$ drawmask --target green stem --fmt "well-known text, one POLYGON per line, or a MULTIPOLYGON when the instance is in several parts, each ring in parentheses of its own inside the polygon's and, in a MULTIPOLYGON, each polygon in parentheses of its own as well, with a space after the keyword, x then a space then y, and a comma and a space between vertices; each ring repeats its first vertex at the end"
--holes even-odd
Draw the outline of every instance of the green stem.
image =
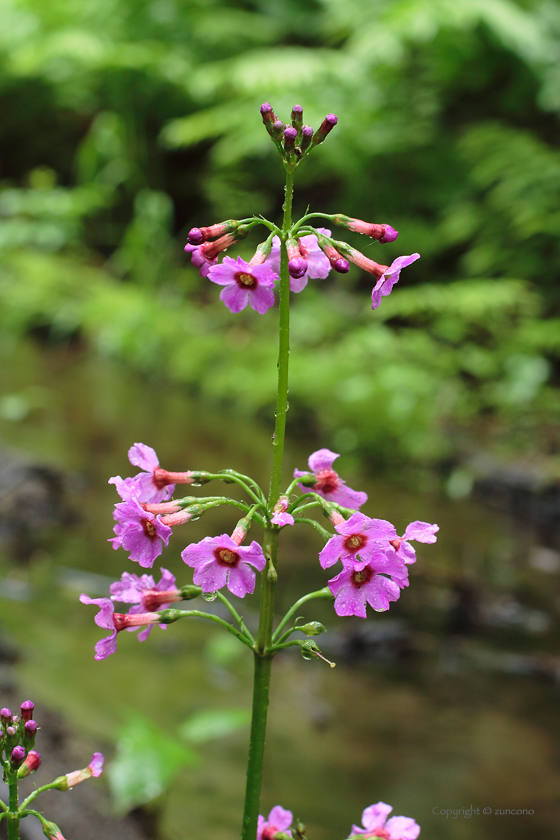
POLYGON ((319 212, 307 214, 297 221, 293 228, 292 235, 296 236, 295 235, 304 224, 308 220, 312 218, 324 218, 332 221, 333 217, 332 215, 319 212))
POLYGON ((14 774, 9 772, 7 775, 9 790, 9 804, 7 818, 7 834, 8 840, 20 840, 19 824, 18 791, 17 770, 14 774))
MULTIPOLYGON (((255 840, 257 831, 263 768, 272 655, 271 651, 274 610, 275 586, 277 578, 276 567, 279 531, 275 529, 266 528, 264 533, 263 548, 268 563, 261 575, 261 594, 259 628, 254 654, 254 675, 252 717, 247 770, 246 791, 241 840, 255 840)), ((273 442, 273 459, 268 501, 268 508, 271 513, 280 494, 288 397, 290 293, 290 281, 288 269, 288 257, 285 242, 292 223, 293 177, 293 168, 286 164, 286 181, 281 244, 278 381, 275 428, 273 442)))
POLYGON ((325 541, 329 540, 333 535, 324 528, 315 520, 303 517, 295 517, 294 520, 297 523, 301 523, 310 525, 316 529, 321 535, 325 541))
POLYGON ((294 614, 303 604, 310 600, 318 598, 327 598, 332 599, 333 597, 328 587, 309 593, 297 600, 284 616, 273 635, 272 640, 276 641, 279 637, 283 629, 294 614))
POLYGON ((161 624, 168 624, 182 618, 193 617, 200 617, 214 622, 225 628, 249 648, 253 649, 253 642, 243 632, 219 617, 203 611, 195 610, 180 610, 170 609, 160 611, 161 624))
POLYGON ((243 634, 250 640, 252 645, 256 644, 254 638, 246 626, 242 617, 238 613, 228 599, 219 590, 217 593, 218 598, 227 608, 234 619, 238 624, 243 634))

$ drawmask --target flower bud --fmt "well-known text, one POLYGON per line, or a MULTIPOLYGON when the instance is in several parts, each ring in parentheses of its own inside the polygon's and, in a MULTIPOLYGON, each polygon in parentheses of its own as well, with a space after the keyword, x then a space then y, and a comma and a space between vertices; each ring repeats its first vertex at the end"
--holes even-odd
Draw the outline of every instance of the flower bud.
POLYGON ((315 146, 323 142, 327 136, 337 123, 338 119, 336 115, 332 114, 328 114, 317 131, 313 134, 312 142, 315 146))
POLYGON ((189 231, 188 238, 188 242, 193 245, 197 246, 201 244, 205 241, 202 231, 198 228, 194 227, 189 231))
POLYGON ((21 720, 24 722, 31 720, 33 718, 34 704, 32 701, 28 700, 29 701, 24 701, 21 705, 21 720))
POLYGON ((23 737, 22 741, 24 745, 27 749, 32 748, 34 745, 36 735, 38 727, 37 723, 33 719, 25 722, 23 733, 23 737))
POLYGON ((43 831, 46 837, 50 840, 65 840, 60 830, 56 824, 52 822, 44 820, 42 821, 43 831))
POLYGON ((312 141, 313 135, 313 129, 311 126, 303 125, 301 132, 301 140, 300 147, 302 152, 305 152, 310 146, 312 141))
POLYGON ((24 760, 26 755, 24 747, 18 745, 13 748, 10 759, 12 766, 16 767, 20 765, 24 760))
POLYGON ((245 517, 240 519, 231 535, 232 541, 239 545, 243 542, 251 526, 251 518, 245 517))
POLYGON ((282 138, 284 129, 284 125, 281 120, 276 120, 272 127, 272 131, 270 132, 272 137, 276 142, 280 142, 282 138))
POLYGON ((180 590, 183 600, 191 600, 199 596, 202 592, 201 587, 189 584, 182 587, 180 590))
POLYGON ((272 239, 267 239, 266 241, 258 245, 255 253, 249 262, 249 266, 254 266, 263 264, 269 256, 271 251, 272 243, 272 239))
POLYGON ((193 517, 191 512, 187 510, 180 510, 180 511, 163 516, 161 520, 163 524, 167 525, 168 527, 172 527, 178 525, 184 524, 190 521, 193 517))
POLYGON ((332 268, 339 273, 343 274, 348 272, 350 268, 348 260, 344 258, 329 240, 320 234, 318 237, 318 245, 328 258, 332 268))
POLYGON ((284 147, 285 151, 289 154, 294 153, 295 149, 295 141, 297 137, 297 130, 293 126, 289 126, 284 129, 284 147))
POLYGON ((295 105, 292 109, 291 115, 292 125, 294 129, 299 132, 302 128, 303 108, 299 105, 295 105))
POLYGON ((307 271, 308 266, 307 261, 303 258, 297 241, 290 237, 286 242, 286 247, 289 261, 288 266, 290 276, 296 279, 303 277, 307 271))
POLYGON ((340 214, 333 216, 333 221, 338 225, 359 233, 369 236, 383 244, 389 242, 395 241, 399 233, 393 227, 387 224, 376 224, 370 223, 340 214))
POLYGON ((19 735, 17 727, 10 725, 5 730, 6 741, 8 748, 14 747, 19 741, 19 735))
POLYGON ((308 636, 316 636, 327 631, 323 624, 317 621, 311 621, 302 626, 298 627, 298 629, 308 636))
POLYGON ((0 711, 0 717, 1 721, 4 726, 9 726, 11 723, 12 714, 10 709, 6 708, 2 708, 0 711))
POLYGON ((39 753, 31 749, 25 760, 18 770, 18 778, 23 778, 35 772, 41 766, 41 757, 39 753))
POLYGON ((188 241, 191 245, 198 246, 207 241, 235 231, 239 226, 239 220, 228 220, 207 227, 197 228, 192 228, 189 232, 188 237, 188 241))
POLYGON ((61 778, 61 787, 58 788, 62 790, 70 789, 88 778, 100 776, 103 770, 104 756, 100 753, 94 753, 90 764, 82 770, 72 772, 61 778), (66 780, 66 787, 62 786, 64 785, 63 779, 66 780))
POLYGON ((261 115, 263 123, 269 132, 269 134, 271 133, 270 129, 272 128, 277 119, 272 107, 270 103, 266 102, 261 105, 260 110, 261 115))

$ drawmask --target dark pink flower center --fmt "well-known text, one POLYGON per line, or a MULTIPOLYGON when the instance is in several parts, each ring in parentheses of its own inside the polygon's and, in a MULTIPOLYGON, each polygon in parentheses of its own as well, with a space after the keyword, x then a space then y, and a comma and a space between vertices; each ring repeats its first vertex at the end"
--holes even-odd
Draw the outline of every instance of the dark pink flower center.
POLYGON ((374 568, 373 570, 371 566, 367 566, 362 570, 358 571, 356 570, 352 572, 351 577, 351 581, 353 586, 358 589, 369 582, 375 574, 374 568))
POLYGON ((398 551, 400 547, 403 540, 402 538, 397 538, 389 541, 390 545, 395 548, 396 551, 398 551))
POLYGON ((316 473, 316 482, 312 489, 326 493, 332 493, 340 486, 341 481, 337 473, 331 469, 326 469, 316 473))
POLYGON ((236 282, 240 288, 249 290, 254 289, 258 286, 258 282, 256 278, 251 274, 242 272, 238 272, 233 276, 236 282))
POLYGON ((218 548, 213 552, 216 560, 220 566, 224 566, 229 568, 233 568, 237 566, 241 558, 238 553, 227 548, 218 548))
POLYGON ((153 540, 157 538, 157 534, 155 526, 152 520, 146 518, 142 518, 141 523, 146 537, 153 541, 153 540))
POLYGON ((373 830, 373 832, 362 835, 363 838, 370 838, 375 837, 380 838, 384 838, 384 840, 389 840, 390 835, 386 829, 380 827, 373 830))
POLYGON ((262 832, 262 840, 270 840, 280 830, 276 826, 268 824, 270 825, 265 826, 262 832))
POLYGON ((356 533, 349 536, 344 540, 344 547, 348 553, 356 553, 366 545, 368 541, 368 537, 364 534, 360 533, 356 533))

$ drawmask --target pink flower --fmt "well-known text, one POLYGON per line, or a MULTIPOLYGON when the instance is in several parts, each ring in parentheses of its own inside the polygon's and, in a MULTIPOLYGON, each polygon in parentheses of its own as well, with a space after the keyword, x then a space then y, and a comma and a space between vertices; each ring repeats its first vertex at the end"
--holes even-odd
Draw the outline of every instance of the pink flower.
MULTIPOLYGON (((172 496, 175 488, 175 484, 191 484, 194 480, 192 473, 188 471, 184 472, 170 472, 161 468, 157 455, 154 449, 142 443, 135 443, 129 450, 128 455, 130 463, 144 471, 135 476, 133 480, 137 482, 141 489, 138 501, 145 503, 155 503, 164 502, 172 496)), ((119 485, 115 479, 111 479, 109 483, 116 483, 119 491, 119 485)))
POLYGON ((379 837, 388 840, 416 840, 420 833, 420 826, 411 818, 400 816, 387 819, 389 813, 393 810, 392 806, 382 802, 370 806, 363 811, 362 818, 363 829, 353 824, 351 836, 359 834, 369 837, 379 837))
POLYGON ((208 276, 211 281, 224 287, 219 297, 232 313, 237 313, 245 309, 248 304, 256 311, 263 315, 274 303, 274 297, 273 286, 278 277, 266 263, 261 265, 251 265, 239 257, 235 260, 225 256, 223 262, 219 265, 213 266, 210 270, 208 276))
MULTIPOLYGON (((296 293, 301 292, 306 286, 309 279, 326 279, 331 269, 331 264, 319 246, 316 235, 310 234, 299 238, 298 242, 301 255, 307 263, 307 270, 298 278, 290 277, 290 290, 296 293)), ((269 256, 265 264, 271 268, 279 277, 280 270, 281 246, 279 237, 275 236, 272 241, 272 248, 269 256)), ((331 232, 323 228, 317 228, 318 232, 330 237, 331 232)))
POLYGON ((114 517, 118 524, 113 528, 116 536, 108 540, 112 543, 115 550, 121 545, 125 551, 130 552, 129 556, 131 560, 139 563, 144 568, 152 567, 155 560, 163 552, 163 545, 167 546, 172 530, 153 514, 144 510, 137 501, 132 500, 115 505, 114 517))
POLYGON ((293 819, 292 812, 284 809, 279 805, 272 808, 266 821, 262 815, 259 815, 258 820, 257 836, 256 840, 271 840, 274 835, 279 832, 284 832, 290 829, 293 819))
POLYGON ((289 499, 285 496, 281 496, 273 509, 274 515, 271 519, 271 523, 279 526, 294 525, 294 517, 290 514, 286 512, 289 504, 289 499))
POLYGON ((216 265, 217 261, 217 258, 208 258, 200 246, 196 246, 189 243, 185 246, 184 251, 191 254, 191 261, 194 266, 198 268, 202 277, 207 277, 212 266, 216 265))
POLYGON ((378 280, 372 292, 372 309, 376 309, 380 305, 382 296, 386 296, 390 294, 394 285, 399 281, 401 270, 421 257, 417 252, 409 256, 402 256, 395 259, 390 267, 382 266, 384 270, 381 276, 378 280))
POLYGON ((124 479, 120 476, 111 477, 108 481, 109 484, 113 484, 122 500, 127 501, 135 500, 140 502, 143 494, 143 475, 141 472, 136 478, 128 477, 124 479))
MULTIPOLYGON (((332 468, 332 464, 340 455, 327 449, 322 449, 313 453, 308 459, 309 471, 315 474, 316 483, 310 488, 327 500, 332 501, 351 509, 359 509, 367 500, 367 493, 355 491, 347 486, 344 482, 332 468)), ((308 472, 303 472, 296 469, 293 477, 302 477, 308 475, 308 472)), ((300 484, 300 488, 305 492, 311 489, 300 484)))
POLYGON ((241 597, 254 592, 256 575, 251 566, 260 571, 264 569, 266 562, 261 546, 254 540, 249 546, 238 546, 227 533, 213 538, 207 537, 198 543, 189 545, 181 554, 184 562, 195 569, 193 580, 195 584, 201 586, 204 592, 213 592, 226 586, 235 595, 241 597))
POLYGON ((69 789, 86 780, 92 777, 99 777, 103 771, 104 757, 102 753, 94 753, 91 762, 86 768, 66 774, 66 783, 62 789, 69 789))
POLYGON ((382 551, 384 544, 397 536, 395 527, 386 520, 370 518, 361 513, 356 512, 348 520, 334 526, 339 536, 333 536, 327 543, 319 555, 321 565, 324 569, 334 565, 340 558, 344 565, 355 565, 358 554, 361 562, 367 562, 376 554, 382 551))
POLYGON ((369 604, 375 611, 384 611, 389 609, 390 602, 395 601, 400 597, 400 589, 408 585, 408 573, 405 565, 394 558, 387 557, 383 552, 377 551, 369 561, 346 566, 340 574, 328 581, 329 588, 335 597, 335 612, 340 616, 354 615, 366 619, 366 605, 369 604))
MULTIPOLYGON (((177 589, 175 576, 165 569, 161 568, 162 577, 156 585, 153 577, 149 575, 138 576, 133 573, 124 572, 120 580, 110 585, 111 600, 133 604, 129 611, 129 615, 156 611, 160 609, 167 609, 172 603, 184 600, 181 591, 177 589)), ((138 635, 138 640, 143 643, 148 637, 154 625, 147 625, 138 635)), ((168 625, 160 624, 161 629, 166 629, 168 625)), ((127 629, 132 632, 138 628, 131 627, 127 629)))
POLYGON ((92 604, 97 605, 100 609, 94 620, 98 626, 111 631, 109 635, 95 644, 95 659, 99 661, 116 652, 117 646, 116 635, 122 630, 134 627, 158 623, 160 618, 158 612, 150 612, 137 615, 125 615, 114 612, 114 603, 108 598, 91 599, 87 594, 83 594, 79 597, 81 602, 88 605, 92 604))
POLYGON ((439 525, 418 521, 413 521, 407 527, 403 537, 390 538, 389 543, 394 548, 398 557, 408 564, 413 564, 416 560, 416 553, 414 548, 410 545, 409 540, 414 540, 426 543, 434 543, 438 540, 435 535, 439 529, 439 525))
POLYGON ((41 766, 41 756, 36 750, 30 750, 25 760, 18 770, 18 778, 23 778, 35 772, 41 766))

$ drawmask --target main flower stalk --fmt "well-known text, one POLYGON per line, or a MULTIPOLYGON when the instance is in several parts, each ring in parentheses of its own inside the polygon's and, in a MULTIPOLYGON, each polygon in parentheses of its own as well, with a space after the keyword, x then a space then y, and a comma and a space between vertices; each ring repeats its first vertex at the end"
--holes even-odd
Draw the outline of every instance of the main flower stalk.
MULTIPOLYGON (((241 840, 255 840, 257 832, 264 757, 271 668, 273 653, 271 652, 274 611, 275 587, 277 578, 276 566, 279 530, 266 528, 262 547, 268 563, 261 575, 261 593, 259 627, 256 647, 254 651, 254 675, 252 717, 247 772, 246 792, 241 840)), ((271 514, 280 494, 288 401, 290 283, 286 238, 292 224, 293 178, 293 168, 287 164, 281 245, 278 378, 275 428, 273 442, 273 457, 268 502, 268 507, 271 514)))

